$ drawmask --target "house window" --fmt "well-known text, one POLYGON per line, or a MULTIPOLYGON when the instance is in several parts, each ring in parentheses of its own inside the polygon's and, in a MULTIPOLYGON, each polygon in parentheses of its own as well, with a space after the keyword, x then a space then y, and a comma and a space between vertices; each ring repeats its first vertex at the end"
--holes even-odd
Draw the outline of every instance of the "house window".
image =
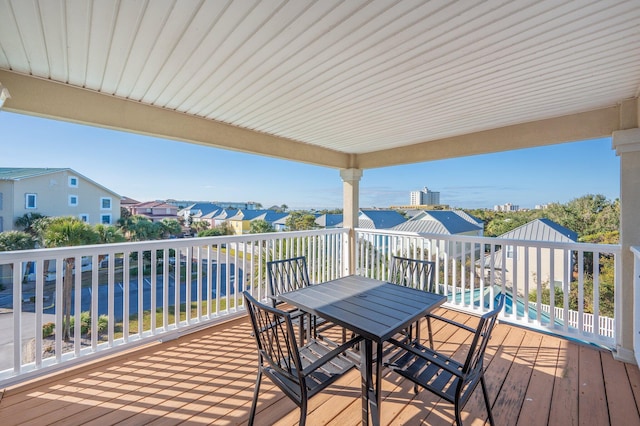
POLYGON ((79 219, 83 222, 88 223, 89 221, 89 215, 87 214, 82 214, 78 215, 79 219))
POLYGON ((514 246, 506 246, 506 257, 511 259, 513 256, 514 246))
POLYGON ((69 187, 76 188, 78 187, 78 178, 74 176, 69 176, 68 181, 68 183, 69 187))
POLYGON ((100 223, 103 224, 111 224, 111 215, 109 214, 104 214, 100 216, 102 217, 101 218, 100 223))
POLYGON ((28 209, 33 209, 37 208, 37 195, 33 193, 29 193, 25 194, 25 208, 28 209))
POLYGON ((75 195, 69 195, 69 206, 77 206, 78 204, 78 197, 75 195))
POLYGON ((102 197, 101 200, 101 209, 104 210, 111 210, 112 206, 112 199, 109 197, 102 197))

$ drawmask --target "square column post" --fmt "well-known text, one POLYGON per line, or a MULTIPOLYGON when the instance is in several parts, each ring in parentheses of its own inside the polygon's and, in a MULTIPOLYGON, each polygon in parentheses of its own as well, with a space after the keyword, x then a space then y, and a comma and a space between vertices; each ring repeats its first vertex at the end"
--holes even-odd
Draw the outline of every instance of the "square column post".
POLYGON ((340 170, 340 175, 343 181, 343 227, 348 228, 348 236, 343 244, 343 275, 351 275, 355 274, 356 258, 356 252, 355 228, 358 224, 359 206, 359 182, 362 176, 362 169, 349 168, 340 170))
POLYGON ((619 263, 621 276, 616 278, 617 284, 615 291, 616 343, 617 354, 613 354, 617 359, 627 362, 635 363, 638 353, 634 358, 634 340, 636 340, 635 346, 640 349, 640 294, 634 294, 634 256, 629 247, 640 245, 640 128, 633 128, 613 132, 612 145, 620 159, 620 243, 622 247, 622 255, 619 263))

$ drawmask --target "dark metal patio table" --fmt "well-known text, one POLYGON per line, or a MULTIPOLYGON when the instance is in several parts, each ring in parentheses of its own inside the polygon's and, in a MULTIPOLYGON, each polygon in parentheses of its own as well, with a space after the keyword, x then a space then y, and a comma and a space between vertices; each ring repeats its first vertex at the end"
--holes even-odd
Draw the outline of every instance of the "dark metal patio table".
POLYGON ((362 424, 369 424, 369 412, 373 425, 379 425, 380 421, 382 350, 384 342, 420 318, 446 302, 445 296, 414 289, 360 276, 348 276, 342 278, 281 294, 278 298, 309 313, 326 319, 364 337, 364 354, 361 358, 362 396, 362 424), (373 343, 376 343, 375 374, 375 382, 373 375, 373 343))

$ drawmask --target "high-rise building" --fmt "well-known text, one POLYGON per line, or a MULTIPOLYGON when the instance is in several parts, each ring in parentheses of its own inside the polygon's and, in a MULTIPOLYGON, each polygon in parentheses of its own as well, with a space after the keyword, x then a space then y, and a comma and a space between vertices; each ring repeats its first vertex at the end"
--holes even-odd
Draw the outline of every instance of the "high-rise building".
POLYGON ((494 211, 511 212, 520 210, 520 209, 519 205, 514 205, 510 203, 506 203, 502 205, 495 205, 494 207, 494 211))
POLYGON ((435 192, 430 190, 425 186, 424 189, 419 191, 410 191, 410 205, 414 206, 423 205, 440 205, 440 192, 435 192))

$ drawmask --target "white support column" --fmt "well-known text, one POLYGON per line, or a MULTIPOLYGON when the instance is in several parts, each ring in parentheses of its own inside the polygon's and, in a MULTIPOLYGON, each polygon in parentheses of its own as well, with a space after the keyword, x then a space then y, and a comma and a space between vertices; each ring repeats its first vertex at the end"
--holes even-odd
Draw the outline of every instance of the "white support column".
POLYGON ((340 175, 343 181, 343 226, 349 230, 349 234, 343 246, 343 275, 350 275, 355 274, 355 250, 356 246, 355 241, 355 229, 358 224, 359 202, 359 182, 362 176, 362 169, 349 168, 340 170, 340 175))
MULTIPOLYGON (((615 290, 615 306, 617 359, 627 362, 635 363, 634 350, 634 338, 640 338, 639 330, 634 330, 634 257, 629 247, 640 245, 640 128, 634 128, 613 132, 613 147, 620 158, 620 172, 621 176, 620 199, 621 216, 620 221, 620 241, 622 248, 622 255, 619 263, 622 277, 617 277, 618 285, 615 290)), ((640 306, 635 306, 636 311, 640 306)))

